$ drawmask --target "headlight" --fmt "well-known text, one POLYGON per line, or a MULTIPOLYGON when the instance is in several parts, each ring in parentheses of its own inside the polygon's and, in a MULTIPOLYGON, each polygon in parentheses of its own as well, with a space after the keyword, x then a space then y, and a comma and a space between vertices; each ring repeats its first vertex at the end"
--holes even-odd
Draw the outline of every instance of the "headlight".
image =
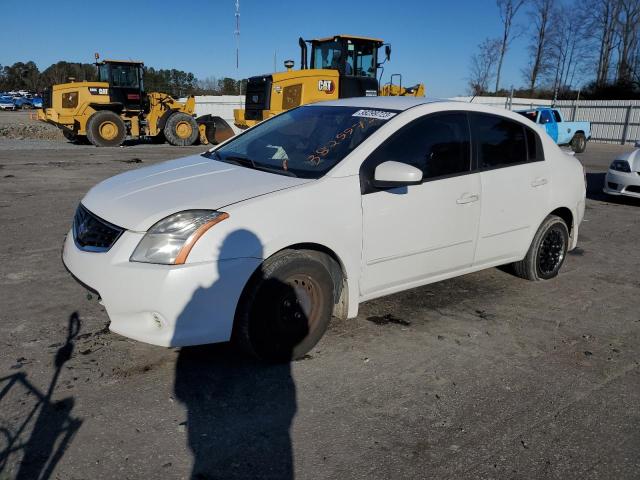
POLYGON ((200 237, 211 227, 229 217, 227 213, 208 210, 188 210, 171 215, 158 222, 150 228, 138 245, 130 258, 130 261, 159 264, 184 264, 190 251, 200 237))
POLYGON ((614 160, 610 166, 610 169, 617 171, 628 173, 632 172, 631 171, 630 165, 627 161, 623 160, 614 160))

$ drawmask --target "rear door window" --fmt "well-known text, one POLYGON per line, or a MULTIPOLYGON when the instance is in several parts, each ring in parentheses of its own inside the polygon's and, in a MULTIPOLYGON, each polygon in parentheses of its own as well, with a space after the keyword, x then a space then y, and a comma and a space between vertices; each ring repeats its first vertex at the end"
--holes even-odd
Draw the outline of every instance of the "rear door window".
POLYGON ((555 121, 559 123, 562 122, 562 119, 558 111, 557 110, 553 110, 553 114, 555 121))
POLYGON ((470 113, 473 134, 476 145, 478 168, 485 169, 504 167, 528 162, 528 153, 525 132, 525 127, 521 124, 503 117, 495 115, 470 113))

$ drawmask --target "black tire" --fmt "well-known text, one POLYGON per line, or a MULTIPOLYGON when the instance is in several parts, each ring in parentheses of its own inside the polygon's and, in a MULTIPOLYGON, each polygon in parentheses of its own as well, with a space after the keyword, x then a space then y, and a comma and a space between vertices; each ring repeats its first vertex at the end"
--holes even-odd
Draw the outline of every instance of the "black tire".
POLYGON ((179 112, 175 112, 168 118, 163 131, 164 135, 169 143, 176 146, 186 146, 193 145, 199 136, 198 126, 194 118, 186 113, 179 112))
POLYGON ((544 221, 534 236, 532 243, 524 259, 513 264, 513 269, 516 275, 522 278, 533 281, 546 280, 557 276, 560 269, 566 257, 569 241, 569 232, 566 224, 561 218, 555 215, 550 215, 544 221))
POLYGON ((124 141, 126 137, 126 127, 124 121, 115 113, 111 111, 105 110, 94 113, 89 119, 87 123, 87 139, 94 145, 100 147, 111 147, 120 146, 124 141))
POLYGON ((262 361, 273 362, 285 362, 301 358, 316 345, 325 332, 331 319, 334 302, 334 284, 330 271, 320 259, 303 251, 285 250, 266 260, 244 290, 237 312, 234 327, 234 341, 246 352, 262 361))
POLYGON ((582 153, 586 150, 587 142, 585 135, 581 133, 577 133, 572 139, 570 144, 572 149, 575 153, 582 153))

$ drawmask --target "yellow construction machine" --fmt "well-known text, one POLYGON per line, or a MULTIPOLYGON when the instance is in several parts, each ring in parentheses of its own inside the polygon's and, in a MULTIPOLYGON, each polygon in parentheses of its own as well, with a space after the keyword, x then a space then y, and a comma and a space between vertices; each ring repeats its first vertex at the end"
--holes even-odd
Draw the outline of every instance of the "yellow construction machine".
POLYGON ((155 141, 167 141, 173 145, 182 146, 191 145, 198 141, 202 143, 218 143, 232 136, 234 132, 222 118, 209 115, 195 118, 195 99, 191 96, 184 102, 179 102, 166 93, 144 92, 144 66, 142 62, 109 60, 99 62, 96 54, 98 81, 70 82, 53 86, 45 91, 42 108, 37 111, 38 119, 59 127, 67 139, 81 143, 89 142, 97 146, 120 146, 128 135, 132 137, 150 137, 155 141))
POLYGON ((337 35, 332 37, 309 40, 299 39, 301 54, 301 65, 299 70, 293 70, 294 63, 291 59, 284 62, 287 71, 252 77, 248 79, 246 90, 245 109, 234 110, 234 124, 240 128, 247 128, 286 110, 305 104, 326 100, 364 96, 396 96, 401 95, 424 96, 424 84, 419 84, 410 88, 403 88, 401 84, 394 84, 392 79, 399 74, 391 75, 392 82, 380 88, 377 74, 382 65, 391 58, 391 46, 380 39, 348 35, 337 35), (384 46, 385 61, 378 63, 378 51, 384 46), (310 67, 307 66, 308 43, 311 45, 310 67))

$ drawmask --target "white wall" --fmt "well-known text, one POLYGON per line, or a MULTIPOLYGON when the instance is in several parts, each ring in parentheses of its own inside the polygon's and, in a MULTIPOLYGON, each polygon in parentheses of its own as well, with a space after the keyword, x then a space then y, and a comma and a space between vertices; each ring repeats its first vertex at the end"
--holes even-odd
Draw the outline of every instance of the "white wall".
MULTIPOLYGON (((233 128, 236 133, 241 132, 234 124, 234 119, 233 110, 235 109, 244 108, 244 95, 222 95, 220 96, 195 96, 196 104, 195 112, 197 116, 208 114, 221 117, 233 128)), ((181 99, 181 101, 185 101, 187 99, 181 99)))

